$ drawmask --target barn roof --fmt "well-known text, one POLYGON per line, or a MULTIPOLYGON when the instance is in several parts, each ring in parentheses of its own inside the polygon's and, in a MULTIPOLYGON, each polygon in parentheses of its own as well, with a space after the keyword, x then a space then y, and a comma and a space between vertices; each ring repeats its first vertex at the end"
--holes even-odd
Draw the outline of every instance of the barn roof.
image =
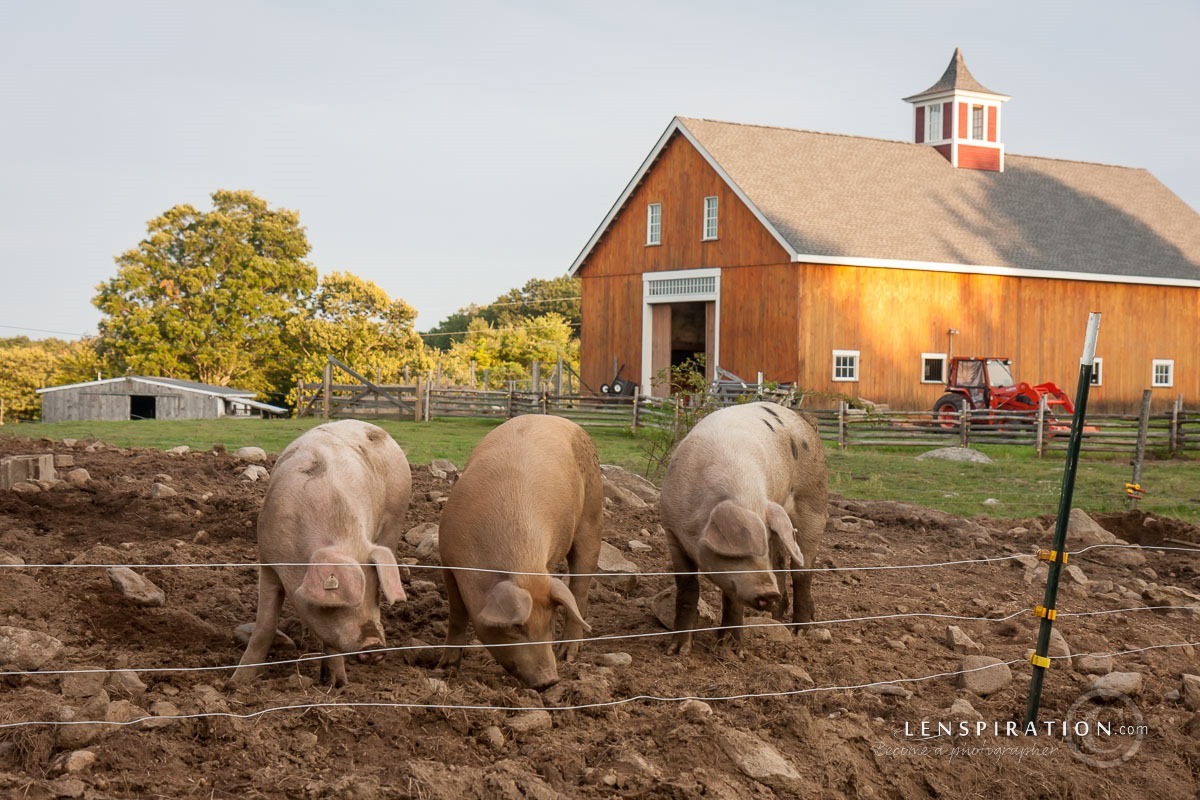
POLYGON ((125 382, 134 381, 179 389, 195 393, 234 398, 253 398, 255 394, 253 391, 224 386, 219 386, 197 382, 171 378, 132 375, 128 376, 38 389, 38 393, 43 393, 68 389, 94 386, 109 385, 125 382))
POLYGON ((678 134, 689 140, 797 262, 824 263, 1139 283, 1200 286, 1200 216, 1146 170, 1074 161, 1007 155, 1003 172, 955 168, 929 145, 697 119, 675 118, 570 269, 575 274, 670 139, 678 134))

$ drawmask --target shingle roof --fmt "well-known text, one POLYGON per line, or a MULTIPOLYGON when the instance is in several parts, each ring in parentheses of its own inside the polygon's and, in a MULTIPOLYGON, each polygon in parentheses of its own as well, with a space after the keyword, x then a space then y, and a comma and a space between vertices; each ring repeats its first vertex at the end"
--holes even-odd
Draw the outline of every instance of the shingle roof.
POLYGON ((924 91, 903 99, 910 102, 923 98, 957 90, 996 95, 1008 99, 1006 96, 983 87, 973 76, 967 68, 960 49, 956 48, 951 60, 940 80, 924 91))
POLYGON ((38 393, 88 386, 107 385, 135 381, 161 385, 172 386, 183 390, 231 398, 254 398, 255 392, 248 390, 225 386, 220 386, 180 379, 152 376, 129 375, 123 377, 63 385, 39 389, 38 393))
POLYGON ((955 168, 929 145, 678 117, 678 123, 802 260, 804 255, 917 262, 1156 279, 1200 281, 1200 216, 1146 170, 1081 162, 1006 155, 1004 172, 955 168))

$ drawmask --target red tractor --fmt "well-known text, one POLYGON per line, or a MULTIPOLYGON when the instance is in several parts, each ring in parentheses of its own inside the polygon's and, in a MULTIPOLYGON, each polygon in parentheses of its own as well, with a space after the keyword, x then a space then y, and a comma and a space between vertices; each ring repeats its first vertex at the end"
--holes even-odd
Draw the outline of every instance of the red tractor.
POLYGON ((1016 382, 1013 377, 1010 358, 982 357, 956 357, 950 361, 946 392, 934 405, 935 420, 946 426, 956 426, 963 410, 1037 411, 1041 397, 1046 398, 1052 430, 1069 431, 1069 424, 1064 425, 1056 420, 1055 411, 1061 411, 1066 416, 1074 415, 1074 406, 1070 399, 1056 384, 1049 382, 1036 385, 1016 382))

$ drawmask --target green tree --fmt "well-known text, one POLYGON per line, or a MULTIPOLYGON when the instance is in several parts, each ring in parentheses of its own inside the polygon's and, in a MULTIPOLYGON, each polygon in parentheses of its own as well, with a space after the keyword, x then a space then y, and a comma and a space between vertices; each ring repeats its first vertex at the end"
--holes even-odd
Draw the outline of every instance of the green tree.
POLYGON ((187 205, 177 205, 149 223, 147 236, 137 247, 117 257, 118 275, 99 286, 93 302, 106 316, 100 321, 97 351, 113 373, 131 372, 179 378, 266 391, 290 384, 294 364, 285 335, 290 320, 304 313, 305 301, 317 285, 317 270, 306 260, 310 247, 296 211, 271 208, 251 191, 219 191, 212 194, 213 210, 204 212, 187 205))
POLYGON ((295 343, 298 361, 295 366, 296 378, 314 382, 321 378, 328 355, 333 355, 369 378, 388 383, 399 382, 406 366, 421 372, 429 363, 422 341, 414 327, 417 311, 400 298, 393 300, 376 284, 349 273, 335 272, 324 277, 310 301, 307 315, 293 317, 288 323, 289 339, 295 343))
POLYGON ((524 286, 510 290, 486 306, 470 305, 459 309, 423 335, 428 346, 445 351, 466 338, 466 331, 473 320, 480 319, 493 328, 521 327, 527 320, 552 312, 558 314, 565 319, 576 337, 581 319, 580 282, 578 278, 563 276, 551 279, 531 278, 524 286))
POLYGON ((467 380, 471 361, 475 362, 477 376, 486 369, 493 383, 527 378, 534 361, 539 362, 547 369, 552 368, 560 357, 570 366, 578 372, 579 343, 568 320, 558 313, 550 312, 523 321, 521 325, 495 328, 481 318, 470 321, 465 339, 454 344, 441 357, 443 373, 460 382, 467 380))

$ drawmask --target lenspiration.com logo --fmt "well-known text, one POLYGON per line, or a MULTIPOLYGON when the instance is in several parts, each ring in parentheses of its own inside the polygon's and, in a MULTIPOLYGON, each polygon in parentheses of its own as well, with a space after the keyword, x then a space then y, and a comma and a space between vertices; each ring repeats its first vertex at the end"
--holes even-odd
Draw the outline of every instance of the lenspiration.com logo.
POLYGON ((1075 758, 1093 767, 1108 768, 1123 764, 1137 754, 1149 729, 1137 704, 1128 695, 1095 689, 1080 695, 1069 708, 1064 720, 1068 733, 1065 739, 1075 758))

